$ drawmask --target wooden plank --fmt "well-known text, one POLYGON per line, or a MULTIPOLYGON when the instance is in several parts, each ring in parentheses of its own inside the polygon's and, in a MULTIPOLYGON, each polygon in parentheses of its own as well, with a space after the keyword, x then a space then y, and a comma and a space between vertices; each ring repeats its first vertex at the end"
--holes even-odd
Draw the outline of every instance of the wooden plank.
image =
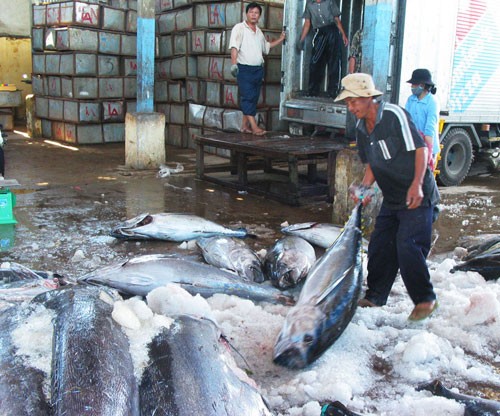
POLYGON ((340 151, 346 147, 344 144, 335 142, 328 138, 324 137, 290 137, 278 136, 264 137, 233 133, 212 135, 195 136, 194 140, 201 143, 208 144, 213 146, 226 148, 231 150, 244 151, 249 154, 262 155, 268 154, 270 156, 278 157, 282 156, 285 157, 290 153, 299 155, 316 154, 326 153, 333 150, 340 151))
POLYGON ((196 143, 196 174, 197 178, 200 178, 204 176, 204 145, 200 143, 196 143))
POLYGON ((243 153, 238 153, 237 156, 238 163, 237 167, 238 171, 238 181, 242 186, 246 186, 248 184, 247 171, 247 156, 243 153))

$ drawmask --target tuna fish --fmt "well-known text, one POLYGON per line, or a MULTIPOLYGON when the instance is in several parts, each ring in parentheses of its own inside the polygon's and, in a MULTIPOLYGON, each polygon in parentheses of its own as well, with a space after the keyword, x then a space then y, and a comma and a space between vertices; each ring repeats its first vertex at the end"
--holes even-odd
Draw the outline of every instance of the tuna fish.
POLYGON ((52 368, 51 402, 54 415, 96 415, 139 415, 139 400, 137 383, 135 379, 132 359, 129 350, 128 338, 117 323, 111 318, 113 298, 103 288, 76 285, 45 293, 33 300, 43 304, 48 308, 55 310, 52 368))
POLYGON ((0 264, 0 286, 4 284, 8 284, 15 281, 31 279, 43 279, 61 278, 63 277, 52 272, 38 271, 31 270, 31 269, 18 263, 12 262, 4 262, 0 264))
POLYGON ((16 354, 16 348, 12 339, 12 332, 28 315, 31 311, 31 308, 21 308, 17 305, 0 312, 0 370, 1 374, 0 381, 0 414, 5 415, 28 416, 45 416, 50 414, 50 409, 48 404, 45 399, 42 388, 44 377, 44 372, 30 367, 24 363, 22 357, 16 354))
POLYGON ((219 269, 213 266, 206 264, 165 255, 146 255, 134 258, 123 263, 109 266, 84 275, 77 280, 81 282, 106 285, 115 288, 124 294, 145 296, 153 289, 171 283, 178 284, 192 295, 199 294, 204 297, 209 297, 217 293, 237 296, 255 301, 265 301, 273 303, 294 304, 293 298, 270 286, 243 281, 234 274, 219 269))
POLYGON ((462 271, 474 271, 479 273, 487 280, 494 280, 500 278, 500 235, 490 239, 483 243, 473 246, 468 249, 468 254, 463 258, 463 262, 453 267, 453 269, 449 272, 462 271))
POLYGON ((30 300, 41 293, 53 290, 59 287, 59 280, 56 278, 50 279, 36 278, 34 279, 29 279, 13 281, 13 282, 0 285, 0 299, 9 302, 20 302, 30 300))
POLYGON ((500 402, 467 395, 456 393, 448 389, 438 380, 431 381, 432 382, 418 386, 417 391, 425 390, 429 391, 434 395, 452 399, 465 405, 465 409, 464 416, 496 416, 500 415, 500 402))
POLYGON ((248 234, 245 228, 235 229, 227 228, 216 223, 194 215, 181 213, 161 213, 152 215, 145 213, 128 220, 116 227, 111 232, 111 236, 122 239, 137 240, 151 239, 172 241, 179 242, 191 240, 203 237, 217 236, 222 235, 232 237, 246 237, 248 234))
POLYGON ((201 251, 206 262, 216 267, 232 271, 237 274, 246 281, 252 281, 258 283, 262 283, 265 279, 262 267, 262 262, 255 252, 242 240, 230 237, 218 236, 213 237, 201 238, 197 240, 197 244, 201 251))
POLYGON ((340 234, 342 230, 342 227, 327 223, 307 222, 305 223, 301 223, 290 225, 281 229, 282 232, 287 235, 291 235, 300 237, 314 245, 324 248, 330 247, 340 234))
POLYGON ((140 391, 141 415, 171 415, 238 416, 242 415, 249 416, 272 415, 263 398, 253 386, 239 378, 233 367, 227 363, 232 361, 224 357, 227 353, 227 346, 222 344, 223 339, 214 323, 206 319, 200 319, 180 314, 170 328, 159 334, 150 345, 150 362, 143 374, 140 391))
POLYGON ((359 203, 354 209, 342 233, 335 242, 315 264, 308 275, 295 306, 291 308, 287 316, 274 348, 274 362, 287 367, 298 369, 306 367, 324 353, 340 336, 351 320, 355 312, 362 285, 361 246, 361 207, 359 203))
POLYGON ((316 256, 314 248, 308 242, 302 238, 294 236, 287 236, 278 240, 267 253, 264 262, 264 268, 266 275, 271 281, 273 285, 279 288, 289 288, 294 287, 305 278, 316 260, 316 256))

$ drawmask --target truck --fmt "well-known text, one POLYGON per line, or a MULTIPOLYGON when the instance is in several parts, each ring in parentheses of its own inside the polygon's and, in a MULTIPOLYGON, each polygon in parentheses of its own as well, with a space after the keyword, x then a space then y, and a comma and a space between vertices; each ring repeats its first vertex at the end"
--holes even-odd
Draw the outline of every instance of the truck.
MULTIPOLYGON (((411 91, 408 82, 414 69, 425 68, 430 70, 437 87, 437 96, 440 106, 440 138, 441 150, 436 172, 438 184, 445 186, 458 186, 469 173, 473 162, 485 162, 490 169, 495 171, 500 169, 500 49, 496 41, 500 38, 500 2, 496 0, 335 0, 341 11, 341 21, 350 40, 358 29, 362 34, 361 72, 372 74, 377 89, 384 93, 383 99, 404 106, 411 91)), ((312 29, 308 35, 304 51, 297 50, 296 45, 302 29, 305 0, 285 0, 283 21, 288 36, 282 52, 282 89, 280 99, 280 119, 287 121, 291 134, 309 134, 314 126, 313 134, 326 131, 333 136, 354 140, 355 120, 342 103, 336 103, 325 93, 313 98, 306 96, 312 29)), ((347 75, 348 46, 342 50, 342 74, 347 75)))

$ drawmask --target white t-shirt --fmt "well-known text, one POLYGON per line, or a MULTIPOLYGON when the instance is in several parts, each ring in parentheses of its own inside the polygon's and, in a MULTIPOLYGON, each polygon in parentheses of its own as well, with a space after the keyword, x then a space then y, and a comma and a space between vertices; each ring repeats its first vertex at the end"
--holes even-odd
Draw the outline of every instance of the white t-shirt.
POLYGON ((237 63, 246 65, 257 66, 263 65, 264 61, 263 54, 268 55, 270 48, 270 43, 265 38, 261 30, 257 27, 255 32, 251 29, 245 21, 235 25, 231 32, 229 48, 236 48, 238 51, 237 63))

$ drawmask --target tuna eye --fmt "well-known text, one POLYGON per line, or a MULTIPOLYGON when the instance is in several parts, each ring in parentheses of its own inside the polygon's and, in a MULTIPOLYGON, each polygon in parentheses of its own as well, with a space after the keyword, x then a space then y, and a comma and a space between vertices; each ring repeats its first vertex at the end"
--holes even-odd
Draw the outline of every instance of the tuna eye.
POLYGON ((303 339, 303 342, 306 344, 311 344, 313 341, 313 337, 311 336, 312 335, 306 334, 303 339))

